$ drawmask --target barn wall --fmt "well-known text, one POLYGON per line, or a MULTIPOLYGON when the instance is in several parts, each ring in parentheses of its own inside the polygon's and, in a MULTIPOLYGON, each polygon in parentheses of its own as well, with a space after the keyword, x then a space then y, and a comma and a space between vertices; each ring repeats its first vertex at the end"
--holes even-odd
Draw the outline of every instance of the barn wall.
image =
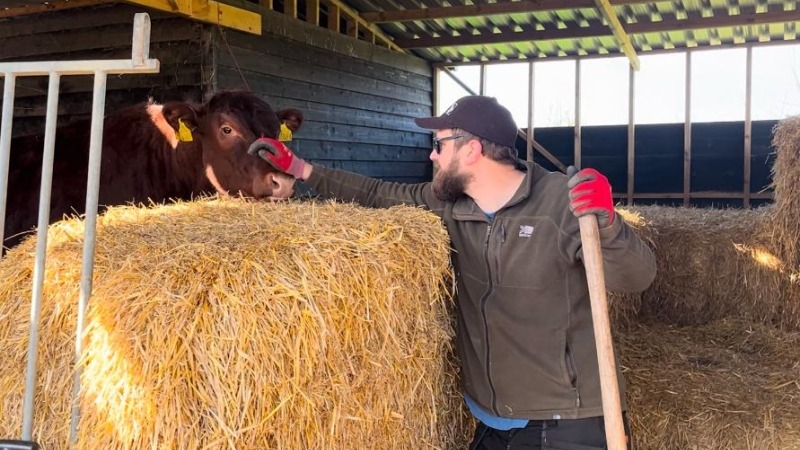
POLYGON ((432 71, 429 64, 421 59, 389 50, 292 19, 282 14, 264 10, 263 15, 263 36, 257 36, 209 26, 209 30, 215 38, 215 82, 218 89, 246 87, 261 94, 276 110, 291 107, 304 111, 305 122, 291 145, 301 157, 329 167, 337 167, 392 181, 416 182, 430 180, 433 169, 428 158, 431 146, 430 132, 416 126, 412 119, 432 114, 432 71))
MULTIPOLYGON (((204 40, 203 26, 195 22, 155 11, 128 5, 106 5, 16 17, 0 20, 0 62, 18 61, 130 59, 134 13, 148 11, 152 24, 151 34, 150 57, 160 61, 161 67, 159 74, 109 75, 107 82, 106 110, 111 111, 117 108, 147 100, 150 95, 159 102, 189 99, 200 100, 204 89, 202 69, 211 54, 210 47, 204 40)), ((48 77, 18 77, 16 83, 13 136, 43 133, 48 85, 48 77)), ((60 86, 59 119, 62 123, 90 117, 93 80, 92 76, 62 76, 60 86)))
MULTIPOLYGON (((713 191, 724 192, 743 192, 744 122, 719 122, 715 123, 696 123, 692 125, 691 136, 692 145, 690 182, 691 192, 713 191)), ((635 132, 634 193, 662 194, 683 192, 684 123, 636 125, 635 132)), ((627 190, 627 125, 613 125, 609 126, 584 126, 581 130, 582 166, 596 168, 608 177, 616 194, 624 195, 627 190)), ((771 145, 772 131, 777 121, 752 121, 751 166, 750 192, 754 194, 762 191, 770 185, 774 150, 771 145)), ((574 162, 574 127, 535 128, 535 139, 562 162, 568 165, 574 162)), ((744 206, 741 198, 706 199, 696 198, 690 201, 694 206, 716 206, 739 207, 744 206)), ((636 204, 656 203, 666 205, 683 205, 683 199, 646 200, 637 198, 636 204)), ((537 153, 535 161, 552 170, 556 168, 537 153)), ((518 143, 520 157, 525 158, 525 146, 521 139, 518 143)), ((768 201, 755 199, 750 202, 756 206, 768 201)))

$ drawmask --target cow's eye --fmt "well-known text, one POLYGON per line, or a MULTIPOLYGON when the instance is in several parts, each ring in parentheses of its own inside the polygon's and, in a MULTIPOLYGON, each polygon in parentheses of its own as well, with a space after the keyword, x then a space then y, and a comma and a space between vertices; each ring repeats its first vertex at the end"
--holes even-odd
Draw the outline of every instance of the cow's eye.
POLYGON ((227 126, 223 126, 222 128, 222 132, 227 135, 231 134, 233 131, 231 127, 227 126))

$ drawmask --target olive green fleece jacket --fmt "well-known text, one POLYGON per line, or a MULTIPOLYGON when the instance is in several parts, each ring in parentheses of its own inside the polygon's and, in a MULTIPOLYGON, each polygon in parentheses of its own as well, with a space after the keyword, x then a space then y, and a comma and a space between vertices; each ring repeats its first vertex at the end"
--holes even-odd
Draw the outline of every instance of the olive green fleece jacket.
MULTIPOLYGON (((386 207, 401 204, 421 205, 441 217, 450 235, 457 281, 457 346, 461 363, 463 389, 482 407, 500 417, 540 420, 584 418, 602 415, 601 394, 588 288, 582 258, 579 224, 569 208, 567 177, 561 173, 549 172, 534 163, 521 163, 526 171, 525 179, 510 201, 490 219, 467 195, 454 202, 442 202, 434 196, 430 183, 406 184, 387 182, 317 165, 306 183, 322 195, 355 202, 368 207, 386 207)), ((653 253, 623 220, 618 218, 608 227, 600 230, 606 285, 610 291, 637 292, 646 289, 655 278, 656 266, 653 253)), ((617 368, 623 407, 625 399, 623 376, 617 368)))

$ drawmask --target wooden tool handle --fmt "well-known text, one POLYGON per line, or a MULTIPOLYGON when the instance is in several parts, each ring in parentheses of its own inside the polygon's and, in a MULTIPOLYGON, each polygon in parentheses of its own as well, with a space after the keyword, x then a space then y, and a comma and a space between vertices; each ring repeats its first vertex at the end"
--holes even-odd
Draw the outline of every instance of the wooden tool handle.
POLYGON ((608 309, 604 276, 603 261, 601 249, 597 219, 595 215, 586 215, 579 218, 583 257, 589 291, 599 367, 599 372, 606 438, 609 450, 626 450, 626 439, 622 417, 621 405, 608 309))

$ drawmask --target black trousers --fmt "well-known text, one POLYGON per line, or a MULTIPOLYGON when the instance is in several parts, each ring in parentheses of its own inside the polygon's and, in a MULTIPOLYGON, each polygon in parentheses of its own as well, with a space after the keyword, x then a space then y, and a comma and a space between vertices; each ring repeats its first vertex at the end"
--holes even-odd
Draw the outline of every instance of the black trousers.
MULTIPOLYGON (((527 427, 505 431, 493 429, 480 422, 477 427, 469 450, 602 450, 607 448, 605 434, 604 421, 602 416, 582 419, 550 420, 530 421, 527 427)), ((631 449, 630 431, 627 416, 623 416, 625 431, 628 443, 627 448, 631 449)))

